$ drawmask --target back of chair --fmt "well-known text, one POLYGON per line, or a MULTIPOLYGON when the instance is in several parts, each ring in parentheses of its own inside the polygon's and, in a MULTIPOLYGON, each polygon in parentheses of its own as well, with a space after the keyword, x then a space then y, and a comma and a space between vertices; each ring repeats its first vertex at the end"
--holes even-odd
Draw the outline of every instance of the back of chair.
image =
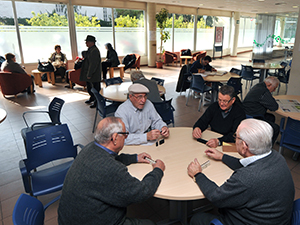
POLYGON ((204 91, 205 82, 202 76, 200 75, 192 75, 192 80, 190 88, 193 90, 197 91, 198 92, 203 93, 204 91))
MULTIPOLYGON (((288 117, 287 120, 286 126, 281 138, 280 142, 280 146, 282 146, 284 144, 288 144, 296 146, 300 146, 300 128, 299 130, 300 125, 300 121, 292 119, 293 118, 288 117)), ((282 119, 284 119, 283 117, 282 119)))
POLYGON ((153 77, 150 79, 153 80, 159 85, 163 86, 164 85, 164 81, 166 80, 162 79, 153 77))
POLYGON ((241 70, 234 68, 233 68, 229 71, 232 73, 234 73, 238 75, 241 75, 241 70))
POLYGON ((138 54, 134 53, 135 57, 136 57, 136 61, 135 62, 131 67, 132 68, 136 68, 140 69, 140 60, 141 56, 138 54))
POLYGON ((210 225, 223 225, 223 223, 222 223, 217 219, 213 219, 210 223, 210 225))
POLYGON ((115 78, 106 79, 105 82, 106 86, 112 85, 115 84, 119 84, 123 82, 121 78, 119 77, 113 77, 115 78))
POLYGON ((80 78, 81 68, 79 69, 70 71, 69 74, 69 80, 74 83, 85 87, 87 85, 85 81, 81 81, 80 78))
POLYGON ((16 203, 14 207, 13 213, 12 217, 14 225, 43 225, 44 223, 44 208, 42 203, 37 199, 31 196, 25 194, 21 194, 16 203))
POLYGON ((105 118, 106 116, 106 102, 104 97, 94 88, 91 89, 91 90, 95 97, 97 102, 97 110, 102 118, 105 118))
POLYGON ((232 77, 228 80, 227 85, 228 85, 233 87, 235 91, 236 94, 238 94, 242 91, 242 87, 241 78, 234 78, 232 77))
POLYGON ((28 172, 29 171, 54 160, 72 157, 75 158, 77 154, 77 148, 74 146, 72 136, 66 123, 61 125, 51 126, 49 127, 31 131, 26 133, 26 149, 27 159, 25 160, 25 164, 28 172))
POLYGON ((242 65, 241 76, 241 77, 245 79, 249 78, 251 79, 254 75, 252 66, 248 66, 242 65))
POLYGON ((253 63, 265 63, 265 60, 263 59, 253 59, 253 61, 252 59, 253 63))
POLYGON ((0 87, 3 94, 4 95, 15 95, 23 91, 27 88, 32 84, 32 80, 30 76, 26 74, 14 73, 1 71, 0 74, 0 87))
POLYGON ((61 124, 60 118, 61 110, 65 102, 64 100, 59 98, 55 97, 51 102, 49 105, 48 109, 50 118, 52 122, 52 123, 57 124, 61 124))
POLYGON ((174 118, 173 111, 175 111, 175 110, 171 104, 172 100, 171 98, 170 100, 161 102, 153 103, 154 106, 156 110, 161 117, 163 121, 167 124, 173 123, 173 126, 175 126, 174 123, 174 118))
POLYGON ((299 225, 300 223, 300 199, 298 199, 294 201, 293 206, 293 210, 291 220, 291 225, 299 225))

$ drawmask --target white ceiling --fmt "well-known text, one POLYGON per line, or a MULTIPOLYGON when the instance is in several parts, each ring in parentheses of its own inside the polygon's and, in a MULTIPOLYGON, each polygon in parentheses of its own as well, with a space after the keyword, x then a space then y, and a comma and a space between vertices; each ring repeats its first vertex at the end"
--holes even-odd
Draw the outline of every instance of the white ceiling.
POLYGON ((300 6, 300 0, 201 0, 203 1, 197 0, 131 0, 129 1, 146 2, 151 2, 155 3, 172 5, 192 7, 209 9, 213 9, 231 11, 235 11, 251 13, 269 13, 273 14, 284 13, 293 13, 293 12, 298 14, 300 6), (293 8, 293 6, 298 6, 298 8, 293 8))

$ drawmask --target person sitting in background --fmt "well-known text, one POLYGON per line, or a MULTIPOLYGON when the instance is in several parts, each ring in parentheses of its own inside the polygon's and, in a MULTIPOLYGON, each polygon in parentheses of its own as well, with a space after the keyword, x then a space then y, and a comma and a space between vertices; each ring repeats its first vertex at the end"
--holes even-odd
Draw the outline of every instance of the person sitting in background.
POLYGON ((273 144, 274 144, 279 134, 280 128, 275 122, 275 117, 273 114, 267 113, 267 110, 275 111, 279 108, 278 104, 271 93, 275 91, 279 84, 279 80, 273 76, 268 76, 264 81, 253 86, 246 96, 243 102, 244 112, 245 110, 246 115, 253 116, 258 119, 261 119, 269 123, 272 127, 274 132, 272 140, 273 144))
POLYGON ((226 182, 219 186, 203 174, 201 166, 196 158, 188 167, 188 175, 192 177, 201 190, 204 195, 215 207, 219 208, 219 215, 215 215, 208 213, 197 213, 191 218, 190 225, 209 225, 210 221, 216 218, 220 220, 223 225, 239 225, 243 224, 260 225, 286 225, 290 224, 293 206, 295 191, 293 180, 290 170, 283 156, 276 151, 272 149, 272 127, 267 123, 263 121, 254 119, 247 119, 242 121, 237 130, 236 135, 236 151, 244 158, 240 159, 223 153, 215 149, 207 149, 205 152, 207 156, 217 161, 221 161, 234 171, 231 176, 226 182))
POLYGON ((61 76, 62 80, 63 78, 64 80, 67 66, 67 59, 65 54, 61 52, 61 46, 59 45, 55 45, 54 50, 55 48, 55 52, 50 55, 49 61, 51 62, 55 69, 55 73, 54 71, 55 76, 57 75, 61 76))
POLYGON ((147 87, 141 84, 135 84, 131 85, 128 89, 129 94, 129 98, 123 103, 119 106, 115 113, 115 116, 122 118, 123 123, 124 122, 126 129, 129 133, 128 137, 125 141, 125 145, 136 145, 145 144, 149 141, 154 141, 158 139, 161 135, 165 137, 169 137, 169 130, 165 122, 161 118, 157 112, 151 101, 147 100, 147 95, 149 91, 147 87))
MULTIPOLYGON (((5 55, 5 59, 7 59, 2 63, 1 68, 1 70, 7 72, 23 74, 27 76, 28 76, 27 72, 16 62, 16 58, 14 54, 10 53, 8 53, 5 55)), ((33 92, 35 92, 34 89, 34 77, 35 76, 31 75, 32 82, 33 92)), ((27 93, 31 93, 31 90, 29 86, 27 89, 27 93)))
POLYGON ((160 184, 165 166, 161 160, 157 159, 156 163, 152 164, 153 170, 144 176, 141 181, 130 175, 127 168, 128 165, 136 163, 149 163, 144 157, 152 158, 149 154, 145 153, 137 154, 119 154, 124 145, 124 141, 128 135, 124 124, 120 118, 110 117, 106 117, 98 124, 95 136, 95 140, 83 148, 75 159, 66 176, 63 187, 58 209, 58 221, 59 225, 93 225, 97 224, 108 225, 154 225, 155 223, 149 220, 145 220, 126 217, 126 207, 131 204, 139 202, 145 201, 154 195, 160 184))
POLYGON ((209 65, 209 64, 212 60, 210 56, 205 56, 204 58, 200 58, 200 59, 195 61, 190 68, 190 73, 198 73, 198 69, 200 69, 200 73, 202 73, 206 71, 217 71, 216 69, 209 65))
POLYGON ((120 64, 117 53, 116 52, 112 47, 113 46, 109 43, 106 43, 105 46, 107 52, 106 61, 105 59, 102 63, 102 65, 103 78, 105 81, 107 73, 107 68, 110 67, 116 67, 120 64))
POLYGON ((233 136, 240 122, 246 118, 245 113, 240 103, 240 100, 234 94, 234 89, 232 86, 224 85, 219 89, 218 101, 213 103, 208 107, 204 113, 193 126, 193 132, 192 134, 195 139, 201 138, 202 134, 208 127, 210 125, 212 131, 222 134, 223 136, 219 138, 214 138, 207 141, 206 145, 214 148, 221 145, 223 141, 228 142, 234 142, 234 138, 233 136))
POLYGON ((129 68, 131 68, 131 66, 135 64, 136 60, 136 58, 135 54, 129 54, 125 56, 122 60, 122 64, 124 64, 125 65, 124 70, 124 71, 129 68))
POLYGON ((143 75, 142 71, 131 71, 130 75, 132 83, 139 83, 145 86, 149 89, 149 93, 147 94, 147 98, 152 102, 162 102, 156 82, 148 79, 143 75))

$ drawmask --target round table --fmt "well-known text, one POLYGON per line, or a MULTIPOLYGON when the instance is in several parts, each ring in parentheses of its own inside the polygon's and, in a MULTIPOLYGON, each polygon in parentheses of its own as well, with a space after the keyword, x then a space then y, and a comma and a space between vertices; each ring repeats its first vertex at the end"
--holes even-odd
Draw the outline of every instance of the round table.
MULTIPOLYGON (((128 91, 128 87, 133 83, 131 82, 124 82, 120 84, 116 84, 105 87, 100 90, 100 94, 105 98, 112 101, 121 102, 125 102, 127 99, 128 91)), ((166 91, 164 87, 160 85, 158 85, 157 84, 160 95, 162 95, 166 93, 166 91)))
MULTIPOLYGON (((300 120, 300 113, 298 112, 285 112, 279 107, 277 111, 274 111, 277 113, 282 116, 286 117, 290 117, 296 120, 300 120)), ((300 96, 294 95, 277 95, 279 96, 274 96, 275 99, 279 99, 292 100, 297 100, 300 104, 300 96)))
POLYGON ((193 57, 191 56, 180 56, 180 68, 182 64, 182 59, 186 60, 185 61, 185 65, 186 64, 188 63, 188 59, 192 60, 191 61, 192 64, 193 62, 193 57))
POLYGON ((278 63, 250 63, 252 64, 247 64, 247 66, 252 66, 253 69, 260 69, 261 72, 260 73, 259 82, 262 82, 267 76, 267 70, 272 69, 280 69, 284 67, 282 66, 278 63))
POLYGON ((7 116, 7 112, 3 109, 0 108, 0 123, 1 123, 5 120, 7 116))

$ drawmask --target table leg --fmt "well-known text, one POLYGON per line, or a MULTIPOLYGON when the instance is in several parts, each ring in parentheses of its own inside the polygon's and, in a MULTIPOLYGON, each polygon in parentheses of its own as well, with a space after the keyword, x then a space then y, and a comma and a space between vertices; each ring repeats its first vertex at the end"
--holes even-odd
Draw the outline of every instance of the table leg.
POLYGON ((109 70, 109 74, 110 78, 113 78, 114 76, 114 68, 110 67, 109 70))
POLYGON ((55 85, 55 76, 54 72, 50 72, 51 78, 51 84, 54 85, 55 85))
POLYGON ((52 72, 46 72, 47 76, 47 82, 50 83, 51 83, 51 79, 50 74, 52 72))
POLYGON ((260 73, 259 82, 265 81, 264 80, 266 77, 266 73, 267 69, 260 69, 260 73))
POLYGON ((186 57, 185 62, 186 66, 188 63, 188 59, 186 57))
POLYGON ((120 76, 122 80, 124 77, 124 67, 121 67, 120 70, 120 76))
POLYGON ((41 73, 33 73, 35 84, 39 86, 40 87, 42 87, 42 84, 41 73))

